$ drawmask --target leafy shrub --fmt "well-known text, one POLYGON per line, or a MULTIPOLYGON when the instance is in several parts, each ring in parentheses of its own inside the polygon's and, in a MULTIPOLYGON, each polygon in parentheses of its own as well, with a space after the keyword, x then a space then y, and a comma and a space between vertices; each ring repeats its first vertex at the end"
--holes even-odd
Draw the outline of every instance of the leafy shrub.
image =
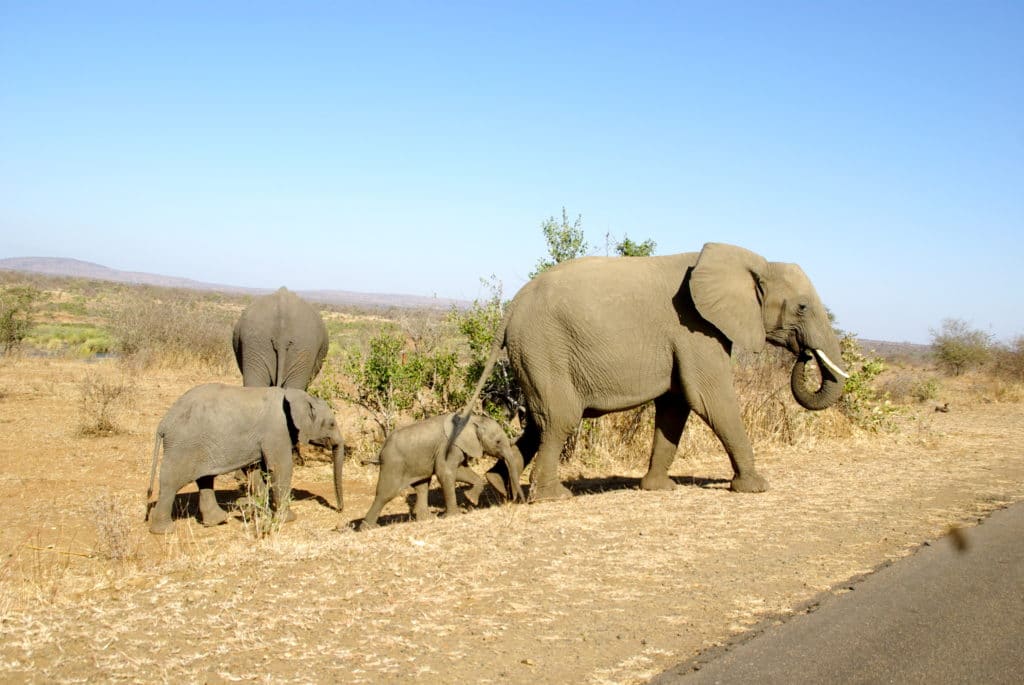
POLYGON ((990 358, 991 335, 980 330, 972 329, 965 321, 958 319, 945 319, 938 331, 931 330, 933 353, 939 366, 954 376, 958 376, 968 369, 979 366, 990 358))
POLYGON ((4 354, 11 353, 19 347, 33 326, 33 318, 37 304, 43 298, 43 293, 36 287, 29 285, 12 285, 0 289, 0 345, 4 354))
POLYGON ((855 336, 847 333, 840 340, 843 361, 849 375, 844 387, 844 393, 839 403, 840 410, 857 426, 872 431, 894 428, 893 420, 900 409, 889 398, 874 387, 874 382, 885 369, 884 363, 880 357, 869 357, 863 354, 855 336))
MULTIPOLYGON (((470 308, 465 310, 452 309, 448 317, 463 338, 467 349, 468 361, 464 366, 462 398, 456 403, 461 406, 475 387, 490 355, 495 335, 502 322, 507 304, 502 299, 502 285, 492 276, 490 281, 481 281, 490 288, 491 294, 487 300, 476 300, 470 308)), ((485 383, 480 398, 484 412, 496 420, 508 429, 512 418, 524 415, 525 409, 522 391, 506 357, 502 356, 496 361, 493 371, 485 383)))

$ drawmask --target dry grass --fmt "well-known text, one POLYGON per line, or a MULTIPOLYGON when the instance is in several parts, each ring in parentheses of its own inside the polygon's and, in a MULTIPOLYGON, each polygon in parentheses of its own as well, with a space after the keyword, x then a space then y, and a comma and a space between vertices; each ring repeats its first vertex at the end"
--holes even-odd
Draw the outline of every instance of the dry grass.
MULTIPOLYGON (((683 485, 673 492, 649 493, 635 489, 650 445, 651 415, 640 412, 604 417, 609 429, 562 471, 579 495, 566 503, 486 506, 462 517, 407 523, 407 503, 398 498, 384 511, 381 528, 365 533, 334 530, 364 514, 372 498, 376 469, 347 463, 345 516, 331 510, 331 465, 316 460, 296 469, 292 505, 299 519, 270 536, 253 540, 240 517, 213 529, 196 524, 194 490, 178 496, 188 512, 169 536, 149 536, 141 515, 155 425, 176 397, 197 382, 238 379, 193 369, 153 368, 137 378, 135 400, 122 411, 123 433, 99 439, 79 435, 64 408, 75 399, 85 363, 68 360, 0 360, 8 396, 0 397, 0 515, 0 673, 9 680, 243 680, 379 682, 420 678, 434 681, 635 683, 768 617, 783 612, 946 531, 951 524, 968 526, 991 509, 1024 497, 1024 417, 1018 404, 982 401, 971 378, 943 381, 936 402, 951 401, 951 413, 935 413, 927 403, 901 417, 898 433, 869 435, 850 427, 837 412, 811 414, 769 402, 744 409, 756 432, 758 464, 773 488, 763 495, 742 496, 727 491, 730 466, 716 439, 698 420, 692 421, 671 474, 683 485)), ((350 408, 338 407, 346 437, 361 421, 350 408)), ((768 383, 769 397, 778 383, 756 373, 737 384, 768 383)), ((117 363, 107 362, 96 370, 113 374, 117 363)), ((217 481, 223 498, 231 485, 217 481)))
POLYGON ((90 371, 83 376, 79 386, 80 399, 79 404, 80 418, 79 433, 84 436, 102 437, 115 435, 123 431, 118 424, 119 415, 131 399, 136 385, 132 379, 123 375, 117 376, 90 371))

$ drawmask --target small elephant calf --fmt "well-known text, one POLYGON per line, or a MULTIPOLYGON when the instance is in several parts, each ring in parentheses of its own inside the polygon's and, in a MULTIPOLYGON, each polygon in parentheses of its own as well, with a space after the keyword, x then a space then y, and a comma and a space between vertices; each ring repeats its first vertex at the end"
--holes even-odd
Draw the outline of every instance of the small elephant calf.
POLYGON ((261 463, 269 471, 272 496, 286 521, 295 517, 286 509, 291 486, 293 446, 304 442, 332 448, 335 491, 339 512, 342 507, 342 463, 344 455, 343 440, 332 410, 327 403, 298 389, 273 387, 243 387, 211 383, 194 387, 176 400, 160 423, 156 433, 147 502, 151 499, 161 443, 164 451, 160 472, 159 498, 148 516, 151 533, 168 533, 173 529, 172 506, 177 491, 192 480, 199 486, 199 504, 204 526, 223 523, 228 516, 216 501, 213 489, 214 476, 261 463))
POLYGON ((375 499, 361 524, 361 529, 373 528, 383 507, 406 487, 414 486, 417 498, 414 512, 418 520, 426 517, 428 487, 432 476, 436 475, 442 486, 447 516, 458 513, 454 485, 456 480, 473 485, 466 497, 475 504, 484 483, 483 479, 464 464, 469 456, 477 458, 485 454, 503 459, 508 470, 513 500, 526 501, 519 480, 523 465, 521 456, 513 450, 501 426, 491 418, 477 415, 470 415, 460 430, 455 431, 458 414, 436 416, 395 430, 387 438, 377 459, 380 466, 375 499))

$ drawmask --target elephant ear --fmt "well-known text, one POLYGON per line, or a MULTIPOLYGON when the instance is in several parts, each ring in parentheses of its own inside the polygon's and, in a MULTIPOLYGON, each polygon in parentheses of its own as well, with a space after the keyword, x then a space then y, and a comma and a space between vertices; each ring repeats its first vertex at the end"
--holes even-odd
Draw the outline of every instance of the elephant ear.
POLYGON ((766 332, 763 324, 762 307, 764 276, 769 264, 763 257, 741 247, 718 243, 707 243, 703 248, 691 273, 690 280, 691 296, 700 315, 717 328, 732 342, 752 351, 759 351, 764 348, 766 332))
POLYGON ((302 439, 311 434, 316 416, 315 410, 309 394, 289 388, 284 390, 284 407, 290 423, 298 430, 298 439, 302 439))
MULTIPOLYGON (((466 454, 469 458, 479 458, 483 456, 483 451, 482 446, 477 435, 477 425, 474 416, 469 416, 464 426, 459 430, 455 440, 455 445, 466 454)), ((452 434, 455 429, 456 414, 444 420, 444 433, 446 438, 450 439, 452 434)))

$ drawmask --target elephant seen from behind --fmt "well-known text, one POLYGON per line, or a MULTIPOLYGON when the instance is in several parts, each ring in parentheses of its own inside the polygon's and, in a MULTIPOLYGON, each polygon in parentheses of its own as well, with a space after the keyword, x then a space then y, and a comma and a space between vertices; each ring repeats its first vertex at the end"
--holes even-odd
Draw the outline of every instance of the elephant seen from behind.
MULTIPOLYGON (((768 484, 757 471, 733 385, 731 354, 734 344, 758 352, 768 343, 788 349, 795 355, 790 387, 797 402, 811 411, 827 408, 839 399, 847 375, 840 366, 840 346, 826 310, 809 279, 798 265, 770 261, 742 247, 710 242, 699 252, 649 257, 588 257, 562 263, 536 276, 519 291, 509 305, 484 372, 464 411, 473 405, 503 346, 525 397, 527 423, 516 445, 525 465, 535 458, 530 499, 556 499, 572 495, 559 481, 557 467, 564 444, 581 419, 632 408, 654 400, 655 430, 648 471, 641 480, 641 488, 652 490, 674 488, 668 473, 689 414, 693 411, 709 425, 723 445, 733 465, 732 491, 763 492, 768 484), (822 374, 819 388, 805 387, 805 364, 813 357, 822 374)), ((502 493, 507 475, 500 461, 485 476, 502 493)))
POLYGON ((233 330, 232 343, 237 363, 243 377, 243 385, 254 387, 273 386, 305 390, 319 372, 328 351, 328 333, 321 315, 308 303, 283 286, 274 293, 256 298, 242 313, 233 330))
POLYGON ((189 482, 195 481, 199 489, 199 506, 203 525, 214 525, 225 522, 228 514, 217 504, 213 488, 214 476, 235 470, 259 465, 269 473, 271 493, 282 520, 292 520, 295 516, 288 508, 291 484, 293 447, 300 443, 315 444, 332 449, 335 495, 339 512, 343 508, 342 468, 344 453, 343 440, 332 410, 326 402, 295 388, 243 387, 212 383, 194 387, 176 400, 159 424, 156 432, 147 501, 151 500, 161 445, 164 457, 160 465, 159 496, 148 516, 151 533, 169 533, 173 528, 172 507, 176 493, 189 482))
POLYGON ((486 482, 467 466, 467 459, 486 455, 496 457, 504 464, 513 498, 525 502, 525 496, 519 484, 522 463, 501 426, 491 418, 472 414, 459 424, 459 431, 454 434, 458 415, 449 414, 437 416, 394 430, 387 438, 378 456, 380 467, 375 498, 361 525, 361 530, 375 527, 382 508, 406 487, 414 486, 416 494, 414 513, 418 520, 428 517, 427 501, 428 487, 432 476, 437 476, 443 490, 447 516, 458 513, 455 492, 455 480, 472 485, 465 495, 475 505, 486 482))

